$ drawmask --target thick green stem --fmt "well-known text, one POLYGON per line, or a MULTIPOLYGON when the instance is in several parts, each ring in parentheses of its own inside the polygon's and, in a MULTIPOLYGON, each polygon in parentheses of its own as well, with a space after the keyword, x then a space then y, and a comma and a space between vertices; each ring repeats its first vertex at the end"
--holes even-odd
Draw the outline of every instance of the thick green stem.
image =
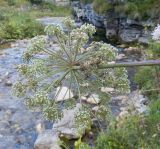
MULTIPOLYGON (((154 66, 159 65, 160 67, 160 60, 146 60, 148 61, 133 62, 124 62, 120 63, 106 64, 102 64, 98 65, 98 69, 105 69, 109 68, 122 67, 128 67, 143 66, 154 66)), ((73 68, 74 70, 81 69, 81 66, 74 66, 73 68)))
POLYGON ((101 69, 111 68, 118 67, 128 67, 143 66, 151 66, 160 65, 160 60, 147 60, 147 61, 133 62, 127 62, 119 63, 111 64, 107 64, 99 65, 98 68, 101 69))

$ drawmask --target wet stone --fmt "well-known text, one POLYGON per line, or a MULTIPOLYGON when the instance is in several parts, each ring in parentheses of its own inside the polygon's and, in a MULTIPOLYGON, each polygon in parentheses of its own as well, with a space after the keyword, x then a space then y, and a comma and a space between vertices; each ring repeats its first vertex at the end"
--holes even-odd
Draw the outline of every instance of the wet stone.
POLYGON ((17 47, 5 49, 0 51, 1 52, 0 59, 0 149, 33 149, 34 147, 34 143, 36 139, 38 134, 36 131, 36 127, 37 121, 42 120, 40 121, 45 122, 46 127, 52 126, 52 123, 49 122, 43 119, 42 115, 39 113, 34 113, 27 108, 24 103, 23 100, 17 98, 13 96, 11 87, 13 82, 14 83, 19 79, 17 73, 16 66, 22 62, 21 56, 24 51, 27 44, 27 41, 23 41, 23 43, 19 40, 17 45, 15 44, 17 47))

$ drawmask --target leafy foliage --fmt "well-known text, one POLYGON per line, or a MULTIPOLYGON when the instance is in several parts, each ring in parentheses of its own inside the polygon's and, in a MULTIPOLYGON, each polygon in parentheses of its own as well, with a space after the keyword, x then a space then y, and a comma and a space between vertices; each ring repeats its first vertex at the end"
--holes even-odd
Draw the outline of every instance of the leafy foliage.
POLYGON ((43 26, 41 25, 30 17, 30 16, 24 13, 19 14, 13 13, 16 15, 13 15, 8 18, 1 23, 0 24, 0 37, 3 39, 20 39, 28 37, 30 37, 30 38, 43 33, 43 26))
POLYGON ((131 149, 131 148, 135 149, 140 148, 151 149, 153 148, 158 149, 160 146, 160 140, 159 142, 160 133, 159 129, 160 119, 159 113, 160 107, 160 101, 158 100, 157 100, 151 105, 151 109, 149 114, 145 116, 140 115, 134 116, 129 117, 122 122, 121 121, 119 125, 112 125, 112 128, 109 128, 108 132, 104 134, 100 135, 97 141, 96 149, 102 149, 102 148, 106 149, 110 148, 111 149, 131 149))
POLYGON ((9 3, 9 1, 1 0, 0 3, 0 40, 3 39, 16 39, 31 38, 37 35, 40 35, 44 33, 44 28, 41 24, 36 21, 36 18, 47 16, 69 16, 71 13, 71 11, 69 7, 64 7, 56 6, 53 4, 46 2, 44 2, 39 5, 37 5, 36 10, 28 0, 14 0, 10 1, 12 4, 9 3))
POLYGON ((104 14, 109 10, 113 8, 114 9, 121 14, 122 13, 133 19, 143 19, 145 20, 151 18, 155 19, 154 18, 158 19, 157 17, 160 12, 160 10, 158 6, 160 2, 159 0, 128 0, 122 1, 114 0, 116 1, 102 0, 82 0, 83 3, 93 3, 94 10, 98 13, 103 14, 104 14))
MULTIPOLYGON (((129 92, 129 84, 126 71, 124 68, 119 68, 102 70, 98 70, 99 64, 107 63, 111 62, 115 60, 117 53, 117 49, 110 45, 100 42, 94 42, 87 46, 89 40, 95 32, 95 27, 89 24, 83 24, 80 28, 76 28, 74 21, 67 17, 64 21, 65 30, 62 30, 60 26, 50 25, 45 28, 45 32, 48 36, 38 36, 32 39, 31 43, 28 48, 28 50, 24 53, 23 58, 26 63, 23 64, 18 67, 20 74, 24 77, 23 81, 17 82, 14 87, 16 95, 20 97, 25 97, 28 106, 33 107, 33 108, 38 107, 41 109, 46 118, 53 120, 57 120, 61 118, 62 114, 62 107, 67 107, 64 105, 70 105, 71 109, 77 102, 83 105, 82 108, 76 117, 77 117, 77 124, 82 125, 89 125, 92 123, 90 119, 95 115, 91 112, 91 106, 84 105, 81 97, 86 94, 90 95, 94 93, 100 95, 98 96, 102 99, 101 103, 105 106, 100 110, 108 113, 108 101, 109 93, 105 93, 101 91, 101 87, 113 87, 118 93, 125 92, 129 92), (69 95, 69 99, 58 103, 58 97, 61 91, 65 85, 68 89, 69 95), (58 46, 56 49, 54 46, 55 42, 56 42, 58 46), (70 96, 73 91, 74 97, 70 96)), ((99 113, 98 117, 104 114, 99 113)))
POLYGON ((94 10, 98 13, 101 14, 105 14, 108 10, 112 8, 112 4, 109 2, 105 0, 94 0, 93 5, 94 10))
MULTIPOLYGON (((147 67, 139 69, 137 75, 136 73, 135 79, 139 86, 142 91, 147 94, 150 98, 151 99, 156 99, 160 97, 160 66, 156 66, 152 67, 147 67)), ((147 51, 146 50, 147 58, 148 59, 155 59, 155 60, 160 58, 160 38, 159 40, 160 31, 158 27, 153 31, 152 37, 154 39, 151 41, 147 51)))

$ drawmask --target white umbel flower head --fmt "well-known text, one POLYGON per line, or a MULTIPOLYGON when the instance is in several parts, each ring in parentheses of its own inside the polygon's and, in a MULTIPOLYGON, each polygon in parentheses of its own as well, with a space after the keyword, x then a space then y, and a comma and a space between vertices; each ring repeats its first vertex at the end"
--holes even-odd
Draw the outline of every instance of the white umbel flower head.
POLYGON ((152 39, 158 41, 160 41, 160 24, 158 24, 156 28, 154 30, 152 34, 152 39))

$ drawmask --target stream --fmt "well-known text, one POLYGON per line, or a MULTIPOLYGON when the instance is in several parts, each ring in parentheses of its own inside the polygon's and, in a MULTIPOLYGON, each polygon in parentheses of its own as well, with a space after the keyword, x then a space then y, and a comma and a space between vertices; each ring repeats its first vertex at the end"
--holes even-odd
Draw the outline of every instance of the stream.
MULTIPOLYGON (((18 79, 17 71, 16 70, 16 66, 21 63, 22 63, 22 61, 21 57, 23 52, 26 48, 27 42, 27 40, 23 40, 10 45, 7 44, 0 47, 0 149, 32 149, 35 141, 37 137, 36 126, 40 123, 44 125, 45 125, 46 130, 47 129, 52 127, 52 123, 44 119, 40 112, 34 112, 28 109, 27 108, 21 99, 17 99, 16 97, 12 95, 12 86, 18 79)), ((141 58, 140 54, 138 53, 132 53, 132 55, 128 54, 129 53, 124 52, 122 48, 119 48, 119 50, 120 54, 124 54, 123 58, 122 58, 118 61, 131 61, 140 60, 141 58)), ((135 71, 135 68, 129 68, 128 70, 129 74, 129 78, 131 81, 131 90, 135 90, 137 87, 133 80, 134 75, 135 71)), ((48 18, 42 18, 41 20, 42 22, 47 20, 47 24, 54 24, 53 20, 47 17, 48 18)))

